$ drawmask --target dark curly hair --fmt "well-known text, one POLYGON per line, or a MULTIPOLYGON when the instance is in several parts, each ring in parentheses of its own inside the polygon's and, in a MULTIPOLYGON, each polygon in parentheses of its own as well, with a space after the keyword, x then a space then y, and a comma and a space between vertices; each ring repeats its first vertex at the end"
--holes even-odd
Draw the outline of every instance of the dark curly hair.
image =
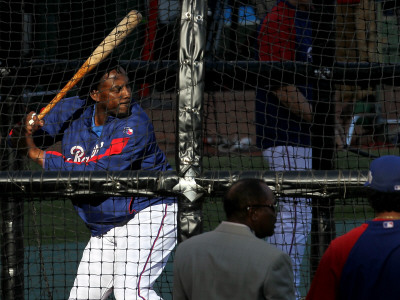
POLYGON ((85 99, 89 100, 90 99, 89 95, 92 90, 97 89, 99 83, 102 77, 107 73, 115 69, 119 73, 121 73, 123 69, 119 64, 117 60, 111 57, 105 59, 98 65, 88 74, 82 79, 79 86, 79 90, 78 94, 81 99, 85 99))
POLYGON ((367 197, 370 205, 374 210, 374 211, 379 213, 384 212, 389 212, 391 211, 400 212, 400 192, 381 192, 373 190, 369 190, 368 192, 368 196, 367 197))

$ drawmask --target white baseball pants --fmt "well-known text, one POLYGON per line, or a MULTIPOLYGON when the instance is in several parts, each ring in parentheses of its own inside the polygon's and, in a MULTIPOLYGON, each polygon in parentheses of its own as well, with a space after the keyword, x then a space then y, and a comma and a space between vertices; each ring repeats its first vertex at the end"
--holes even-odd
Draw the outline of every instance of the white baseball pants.
MULTIPOLYGON (((297 298, 299 298, 300 274, 300 270, 306 247, 307 239, 311 231, 312 209, 308 199, 304 198, 294 198, 284 197, 279 199, 279 211, 277 217, 277 221, 274 235, 269 240, 270 243, 276 245, 280 249, 289 255, 292 259, 297 298)), ((276 171, 298 171, 312 169, 312 149, 308 148, 288 146, 279 146, 270 148, 262 152, 263 156, 268 162, 271 170, 276 171)))
POLYGON ((105 299, 113 292, 116 299, 133 299, 150 300, 161 299, 152 288, 153 284, 161 274, 171 252, 176 244, 177 233, 176 226, 177 204, 161 204, 149 207, 141 211, 125 225, 116 227, 100 237, 92 237, 84 250, 83 254, 69 299, 105 299))

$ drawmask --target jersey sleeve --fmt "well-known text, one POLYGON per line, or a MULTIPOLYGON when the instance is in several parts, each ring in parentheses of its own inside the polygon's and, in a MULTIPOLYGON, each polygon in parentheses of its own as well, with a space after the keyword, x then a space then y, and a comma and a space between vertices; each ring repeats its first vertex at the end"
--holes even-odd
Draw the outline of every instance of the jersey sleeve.
POLYGON ((40 149, 45 149, 60 141, 63 132, 75 118, 79 117, 82 114, 86 101, 79 98, 80 97, 74 97, 64 98, 51 109, 43 118, 45 125, 34 133, 33 135, 35 143, 40 149))
POLYGON ((319 264, 319 265, 306 299, 309 300, 325 299, 328 300, 336 300, 337 290, 339 285, 340 279, 340 272, 339 267, 335 254, 334 248, 331 244, 324 254, 319 264))
POLYGON ((350 252, 356 242, 369 225, 364 224, 356 228, 344 235, 339 237, 332 241, 322 257, 314 277, 312 281, 310 289, 305 300, 317 300, 321 299, 332 300, 336 300, 338 296, 341 274, 350 252))
MULTIPOLYGON (((33 133, 33 136, 35 143, 39 148, 44 149, 49 147, 58 141, 56 137, 64 131, 68 126, 69 122, 75 118, 82 113, 82 108, 86 105, 86 100, 83 100, 76 96, 72 97, 64 98, 53 107, 43 118, 45 125, 33 133)), ((16 126, 8 135, 8 144, 10 147, 14 147, 13 143, 11 142, 11 138, 14 136, 13 131, 19 129, 16 126)))
POLYGON ((80 114, 82 109, 86 103, 86 100, 83 100, 76 96, 72 97, 64 98, 51 109, 46 115, 43 119, 45 121, 45 125, 41 129, 51 136, 54 136, 62 132, 65 126, 65 123, 74 118, 75 114, 80 114))

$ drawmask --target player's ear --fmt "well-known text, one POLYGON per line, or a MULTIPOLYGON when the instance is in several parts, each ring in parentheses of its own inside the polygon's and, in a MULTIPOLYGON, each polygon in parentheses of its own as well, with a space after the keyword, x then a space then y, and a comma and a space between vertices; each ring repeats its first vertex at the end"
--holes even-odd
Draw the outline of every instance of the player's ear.
POLYGON ((93 90, 90 92, 90 96, 92 99, 93 100, 96 102, 100 101, 99 100, 99 92, 97 90, 93 90))

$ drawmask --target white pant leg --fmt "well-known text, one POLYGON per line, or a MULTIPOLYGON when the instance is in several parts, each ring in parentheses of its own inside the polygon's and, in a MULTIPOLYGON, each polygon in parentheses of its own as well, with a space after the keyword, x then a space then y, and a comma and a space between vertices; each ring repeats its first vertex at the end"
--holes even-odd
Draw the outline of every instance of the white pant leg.
POLYGON ((176 226, 177 204, 161 204, 144 209, 125 225, 114 228, 100 237, 92 237, 84 250, 75 281, 70 294, 70 299, 106 299, 114 291, 115 299, 144 299, 148 300, 161 299, 152 288, 153 284, 160 275, 168 260, 169 255, 175 246, 177 237, 176 226))
POLYGON ((70 293, 69 299, 106 299, 111 294, 113 285, 113 274, 115 252, 115 247, 113 238, 114 230, 110 230, 107 234, 100 237, 91 237, 87 245, 84 250, 81 261, 79 265, 74 283, 70 293))
MULTIPOLYGON (((269 240, 270 243, 274 244, 292 258, 295 283, 297 296, 299 297, 300 275, 300 270, 306 247, 307 239, 311 231, 312 211, 311 206, 307 198, 293 198, 286 197, 278 199, 280 210, 277 216, 277 220, 275 234, 269 240)), ((271 170, 278 171, 298 171, 311 169, 312 165, 312 153, 311 148, 307 148, 287 146, 278 146, 263 151, 263 156, 268 162, 271 170)))
POLYGON ((173 204, 167 205, 163 204, 153 206, 139 212, 126 226, 116 229, 116 241, 117 247, 115 260, 116 262, 114 284, 114 294, 117 299, 136 299, 157 300, 161 299, 153 289, 153 284, 161 274, 168 260, 169 255, 176 245, 177 233, 177 224, 176 220, 177 210, 177 204, 173 204))

